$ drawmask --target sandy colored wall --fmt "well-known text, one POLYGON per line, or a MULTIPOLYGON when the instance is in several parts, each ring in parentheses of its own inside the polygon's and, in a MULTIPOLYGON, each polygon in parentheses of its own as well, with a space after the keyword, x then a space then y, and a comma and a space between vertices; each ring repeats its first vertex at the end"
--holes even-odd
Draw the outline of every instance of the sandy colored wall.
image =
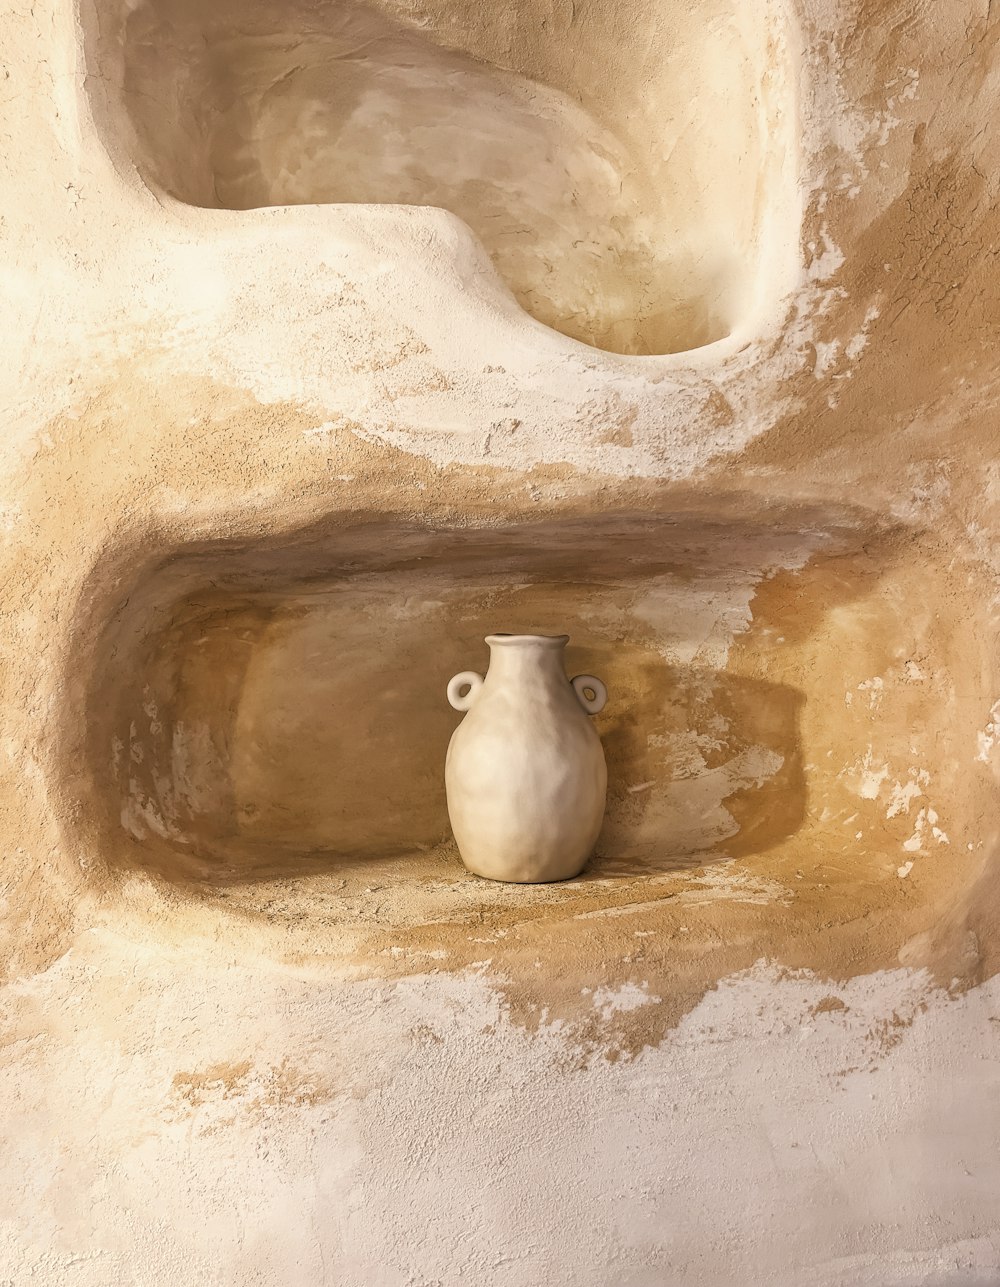
MULTIPOLYGON (((616 5, 521 5, 508 23, 467 4, 379 4, 354 16, 375 44, 371 66, 315 6, 288 8, 308 37, 307 77, 227 36, 228 9, 47 2, 4 10, 0 91, 0 232, 4 269, 0 833, 3 952, 0 1282, 48 1287, 510 1284, 720 1287, 742 1283, 959 1287, 1000 1282, 1000 982, 997 978, 1000 440, 996 379, 1000 23, 984 1, 724 6, 616 5), (288 184, 284 149, 264 147, 268 120, 293 135, 331 57, 403 95, 398 74, 412 54, 475 102, 477 128, 492 129, 490 102, 541 115, 553 155, 571 140, 580 192, 609 203, 587 232, 595 300, 616 246, 644 244, 669 292, 615 263, 627 321, 671 298, 639 340, 572 303, 580 272, 533 295, 531 258, 471 229, 489 203, 449 211, 288 184), (505 888, 466 876, 449 839, 436 767, 453 724, 442 687, 451 672, 483 665, 482 633, 531 626, 572 631, 575 667, 608 678, 609 818, 586 876, 560 887, 505 888), (193 69, 177 104, 137 103, 146 79, 183 66, 205 20, 216 62, 193 69), (263 65, 254 120, 234 119, 219 88, 263 65), (738 245, 739 273, 700 275, 698 248, 738 245)), ((560 184, 502 216, 549 229, 553 263, 568 231, 560 184)), ((321 178, 334 158, 328 103, 316 117, 321 178)), ((403 149, 367 177, 394 178, 403 149)))

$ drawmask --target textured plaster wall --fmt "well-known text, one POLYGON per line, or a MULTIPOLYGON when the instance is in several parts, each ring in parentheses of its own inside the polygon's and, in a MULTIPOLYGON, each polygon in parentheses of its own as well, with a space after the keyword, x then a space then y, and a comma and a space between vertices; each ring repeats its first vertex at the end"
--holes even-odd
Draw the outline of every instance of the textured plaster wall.
MULTIPOLYGON (((861 0, 747 7, 769 112, 740 304, 718 341, 680 324, 693 347, 658 356, 581 343, 522 308, 503 267, 456 214, 412 205, 187 205, 153 170, 118 7, 44 1, 4 9, 0 90, 0 221, 5 309, 0 372, 2 1004, 0 1282, 62 1285, 509 1284, 975 1284, 1000 1282, 1000 982, 997 978, 1000 438, 996 378, 1000 24, 985 0, 934 5, 861 0), (442 677, 471 665, 480 628, 559 624, 569 619, 588 668, 609 673, 610 823, 585 879, 529 892, 466 877, 442 827, 439 799, 413 791, 414 743, 425 747, 428 782, 445 733, 442 677), (364 813, 364 777, 384 790, 374 744, 409 790, 364 813)), ((494 74, 579 93, 549 50, 579 44, 586 66, 653 86, 671 6, 540 4, 492 8, 380 5, 377 11, 494 74), (638 30, 649 34, 640 59, 620 56, 638 30)), ((622 126, 595 71, 585 108, 610 131, 622 126)), ((668 50, 699 108, 695 52, 668 50)))

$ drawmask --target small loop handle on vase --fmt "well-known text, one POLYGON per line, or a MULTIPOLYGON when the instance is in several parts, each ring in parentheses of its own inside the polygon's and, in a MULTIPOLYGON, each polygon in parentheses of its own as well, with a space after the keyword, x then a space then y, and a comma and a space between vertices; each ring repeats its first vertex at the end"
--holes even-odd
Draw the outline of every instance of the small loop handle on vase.
POLYGON ((577 676, 570 681, 580 703, 588 714, 595 715, 603 709, 607 700, 607 689, 603 682, 594 676, 585 674, 577 676), (593 698, 587 698, 585 690, 591 690, 594 694, 593 698))
POLYGON ((455 675, 447 685, 447 697, 450 704, 457 711, 465 712, 470 708, 484 682, 483 676, 476 672, 466 671, 455 675), (468 687, 468 692, 461 696, 459 690, 468 687))

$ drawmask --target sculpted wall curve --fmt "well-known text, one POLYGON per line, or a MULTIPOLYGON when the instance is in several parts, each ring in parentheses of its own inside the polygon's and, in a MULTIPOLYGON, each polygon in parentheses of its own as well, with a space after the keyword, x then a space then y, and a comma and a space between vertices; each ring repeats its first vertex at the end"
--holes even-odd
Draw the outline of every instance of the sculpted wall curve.
POLYGON ((658 354, 688 351, 758 326, 758 315, 777 308, 781 259, 787 272, 795 258, 796 113, 794 20, 781 0, 638 5, 624 22, 615 5, 490 7, 337 3, 199 5, 183 0, 149 0, 138 6, 101 5, 90 58, 111 77, 109 121, 152 189, 197 206, 235 210, 298 204, 378 203, 441 207, 460 217, 482 243, 506 286, 532 316, 581 342, 618 353, 658 354))

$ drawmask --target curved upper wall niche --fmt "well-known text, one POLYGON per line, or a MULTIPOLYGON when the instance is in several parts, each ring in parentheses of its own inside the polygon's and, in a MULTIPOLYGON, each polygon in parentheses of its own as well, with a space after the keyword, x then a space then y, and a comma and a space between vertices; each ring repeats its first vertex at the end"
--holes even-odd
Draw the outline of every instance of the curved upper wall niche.
POLYGON ((110 109, 147 184, 190 204, 235 210, 304 203, 385 203, 443 207, 461 217, 481 240, 502 278, 524 308, 542 322, 586 344, 626 354, 663 354, 696 349, 751 325, 797 258, 796 138, 790 21, 782 0, 577 0, 482 4, 480 0, 385 0, 366 6, 343 0, 138 0, 98 0, 90 52, 112 94, 110 109))

